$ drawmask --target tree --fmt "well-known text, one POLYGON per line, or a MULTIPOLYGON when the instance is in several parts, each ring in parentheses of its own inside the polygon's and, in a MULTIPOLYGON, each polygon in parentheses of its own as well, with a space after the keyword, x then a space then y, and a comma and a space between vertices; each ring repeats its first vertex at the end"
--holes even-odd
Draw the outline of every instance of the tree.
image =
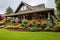
POLYGON ((6 13, 4 14, 8 15, 12 13, 13 13, 13 9, 9 6, 6 10, 6 13))
POLYGON ((57 14, 57 15, 60 19, 60 0, 56 0, 55 2, 56 2, 57 14))
POLYGON ((59 12, 60 10, 60 2, 56 2, 56 7, 59 12))

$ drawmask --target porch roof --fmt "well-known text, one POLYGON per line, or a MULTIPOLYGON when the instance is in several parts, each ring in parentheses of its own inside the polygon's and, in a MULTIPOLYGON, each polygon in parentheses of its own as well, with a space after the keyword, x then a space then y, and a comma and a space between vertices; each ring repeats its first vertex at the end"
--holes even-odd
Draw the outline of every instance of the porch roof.
POLYGON ((39 12, 44 12, 48 11, 46 12, 54 11, 54 9, 52 8, 39 8, 39 9, 27 10, 16 13, 12 13, 9 15, 4 15, 7 17, 12 17, 24 14, 36 13, 39 12))

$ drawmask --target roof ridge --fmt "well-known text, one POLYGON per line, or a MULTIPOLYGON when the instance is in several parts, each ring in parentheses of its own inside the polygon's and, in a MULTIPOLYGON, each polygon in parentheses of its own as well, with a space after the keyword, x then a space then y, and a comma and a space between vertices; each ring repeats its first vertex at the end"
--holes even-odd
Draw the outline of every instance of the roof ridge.
POLYGON ((34 8, 30 5, 22 1, 21 2, 17 8, 15 12, 16 13, 20 8, 21 4, 22 4, 29 7, 31 9, 32 9, 34 8))

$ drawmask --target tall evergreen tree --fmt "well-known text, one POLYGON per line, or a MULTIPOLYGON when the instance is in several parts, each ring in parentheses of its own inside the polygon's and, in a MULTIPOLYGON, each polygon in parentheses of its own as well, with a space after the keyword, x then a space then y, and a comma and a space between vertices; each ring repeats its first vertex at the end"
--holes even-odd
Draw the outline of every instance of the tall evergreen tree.
POLYGON ((56 4, 57 11, 57 15, 59 18, 60 20, 60 0, 55 0, 56 4))
POLYGON ((4 14, 8 15, 12 13, 13 13, 13 9, 9 6, 6 10, 6 13, 4 14))

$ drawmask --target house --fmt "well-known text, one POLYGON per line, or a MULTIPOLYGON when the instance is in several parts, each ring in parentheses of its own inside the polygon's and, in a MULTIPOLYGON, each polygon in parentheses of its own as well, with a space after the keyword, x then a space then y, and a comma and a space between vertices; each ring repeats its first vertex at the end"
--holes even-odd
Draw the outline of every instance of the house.
POLYGON ((35 20, 41 22, 45 22, 43 21, 48 22, 50 19, 53 23, 53 21, 50 16, 51 15, 55 17, 54 8, 45 8, 45 5, 44 4, 40 4, 36 6, 32 6, 24 2, 21 2, 15 11, 16 12, 9 14, 11 15, 6 15, 6 18, 10 17, 14 19, 14 21, 17 17, 19 21, 21 24, 22 19, 24 19, 24 18, 28 20, 30 23, 31 20, 35 20))

